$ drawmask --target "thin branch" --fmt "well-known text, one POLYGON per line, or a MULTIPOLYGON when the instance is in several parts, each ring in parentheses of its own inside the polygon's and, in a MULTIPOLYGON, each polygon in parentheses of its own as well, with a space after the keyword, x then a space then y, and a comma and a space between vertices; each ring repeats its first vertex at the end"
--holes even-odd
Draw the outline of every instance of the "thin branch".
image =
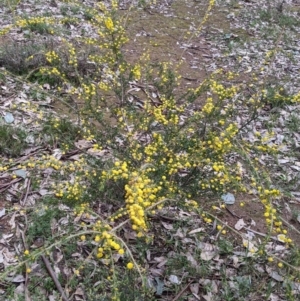
POLYGON ((191 280, 177 295, 171 300, 173 301, 177 301, 188 288, 193 281, 194 283, 194 280, 191 280))
MULTIPOLYGON (((29 294, 28 285, 28 279, 29 281, 28 273, 29 275, 28 271, 29 267, 27 262, 25 262, 25 269, 26 267, 25 276, 25 281, 24 285, 25 289, 25 301, 30 301, 31 299, 29 294)), ((28 223, 26 214, 24 215, 25 219, 25 229, 22 231, 21 229, 20 231, 24 247, 25 250, 28 250, 28 247, 25 238, 25 234, 23 233, 26 233, 28 227, 28 223)))
POLYGON ((29 177, 26 189, 25 196, 24 193, 20 199, 20 205, 23 206, 25 205, 29 192, 29 191, 31 184, 31 180, 29 177))
POLYGON ((299 234, 300 234, 300 231, 298 230, 291 224, 283 218, 279 216, 279 219, 283 221, 287 226, 299 234))
POLYGON ((55 284, 56 287, 61 295, 63 301, 68 301, 68 298, 65 293, 63 289, 54 272, 51 266, 49 261, 48 260, 45 256, 46 255, 41 255, 41 257, 45 265, 47 270, 55 284))

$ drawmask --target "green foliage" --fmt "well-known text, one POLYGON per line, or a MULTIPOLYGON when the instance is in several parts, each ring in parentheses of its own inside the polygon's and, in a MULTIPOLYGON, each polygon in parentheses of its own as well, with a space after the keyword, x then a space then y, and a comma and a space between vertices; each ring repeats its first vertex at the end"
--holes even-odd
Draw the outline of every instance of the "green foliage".
POLYGON ((51 116, 44 122, 42 132, 45 136, 46 142, 54 146, 59 147, 66 151, 73 147, 74 147, 74 142, 80 139, 81 135, 79 126, 74 125, 74 123, 69 120, 65 118, 55 118, 51 116))
POLYGON ((10 157, 16 157, 20 155, 25 149, 27 147, 27 143, 26 140, 27 134, 25 130, 21 128, 14 126, 6 124, 0 124, 0 153, 8 155, 10 157))
POLYGON ((299 19, 294 16, 287 14, 286 13, 284 8, 282 12, 278 11, 279 10, 275 8, 273 9, 261 10, 260 13, 260 18, 262 21, 273 22, 274 22, 281 27, 285 27, 292 28, 295 26, 299 26, 299 19))
POLYGON ((292 114, 289 119, 288 119, 286 124, 287 124, 288 129, 292 132, 296 132, 299 131, 300 127, 300 117, 296 114, 292 114))
POLYGON ((44 47, 50 47, 50 44, 46 43, 40 43, 30 42, 28 43, 10 43, 0 46, 0 57, 1 65, 13 73, 18 75, 22 75, 27 74, 31 71, 35 69, 39 66, 45 63, 45 59, 41 52, 46 48, 44 47), (28 58, 33 56, 33 59, 28 59, 28 58), (15 53, 12 57, 11 53, 15 53))
POLYGON ((53 208, 52 207, 50 211, 47 207, 39 210, 33 214, 32 215, 32 221, 28 229, 28 240, 31 245, 33 243, 35 239, 41 238, 45 240, 51 241, 53 236, 52 235, 52 223, 57 219, 63 216, 63 213, 57 209, 53 208))

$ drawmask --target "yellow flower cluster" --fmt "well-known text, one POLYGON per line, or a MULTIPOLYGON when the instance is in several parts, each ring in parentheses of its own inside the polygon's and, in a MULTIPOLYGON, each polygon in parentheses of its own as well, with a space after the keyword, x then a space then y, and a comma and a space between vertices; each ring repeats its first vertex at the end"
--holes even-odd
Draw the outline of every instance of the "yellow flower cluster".
POLYGON ((81 199, 81 198, 84 192, 87 187, 80 182, 80 177, 75 177, 74 183, 67 182, 58 184, 56 190, 56 197, 63 197, 67 199, 65 200, 78 201, 81 199))
POLYGON ((174 99, 170 98, 171 99, 167 99, 163 96, 161 96, 161 98, 162 104, 158 106, 148 105, 150 103, 145 103, 144 108, 149 115, 154 117, 155 121, 165 126, 170 125, 177 125, 179 122, 179 118, 178 114, 183 112, 183 108, 182 108, 176 104, 174 99))
POLYGON ((111 18, 112 17, 107 17, 104 22, 107 29, 111 32, 115 31, 114 30, 114 24, 111 18))
POLYGON ((204 213, 201 214, 201 215, 205 223, 211 224, 213 222, 212 218, 208 217, 208 215, 204 213))
POLYGON ((153 141, 146 146, 145 145, 144 151, 145 155, 147 155, 149 159, 146 161, 149 161, 151 157, 157 156, 158 152, 167 152, 168 150, 163 139, 162 135, 158 133, 153 133, 153 141))
POLYGON ((104 82, 100 82, 98 85, 99 89, 103 90, 104 91, 109 91, 110 89, 110 85, 104 82))
POLYGON ((213 110, 214 107, 213 100, 210 96, 209 98, 207 98, 206 102, 202 109, 203 112, 209 115, 213 110))
POLYGON ((291 97, 291 101, 292 103, 296 103, 300 102, 300 92, 296 94, 291 97))
POLYGON ((65 80, 65 76, 66 78, 65 74, 61 73, 56 67, 49 68, 45 68, 43 67, 41 68, 40 69, 40 73, 44 75, 53 76, 57 78, 59 78, 63 80, 64 82, 65 80))
POLYGON ((94 240, 95 242, 100 244, 101 246, 102 247, 98 247, 96 257, 98 258, 102 258, 105 254, 106 252, 109 256, 110 255, 109 252, 111 250, 117 251, 120 255, 123 255, 125 253, 123 248, 121 248, 121 246, 111 234, 106 231, 103 231, 102 235, 96 235, 94 240))
MULTIPOLYGON (((111 252, 116 251, 120 255, 124 255, 125 251, 122 247, 116 236, 111 233, 112 228, 107 224, 102 221, 98 220, 93 224, 92 230, 99 234, 94 235, 93 244, 97 245, 95 257, 99 259, 103 258, 107 259, 111 257, 111 252)), ((91 214, 89 212, 89 204, 82 204, 74 208, 74 214, 79 217, 86 218, 91 218, 91 214)), ((85 241, 89 239, 89 236, 83 234, 79 237, 81 241, 85 241)), ((82 222, 82 225, 85 229, 86 224, 82 222)))
POLYGON ((96 95, 96 85, 92 83, 88 84, 84 84, 83 82, 82 87, 83 91, 85 100, 90 100, 92 97, 96 95))
POLYGON ((276 189, 264 189, 260 186, 258 186, 259 195, 262 203, 263 203, 265 208, 264 212, 264 216, 266 220, 267 225, 268 225, 272 228, 275 233, 279 234, 278 237, 280 241, 285 242, 289 244, 292 244, 292 240, 290 238, 286 237, 287 231, 286 229, 282 228, 283 224, 281 220, 278 217, 277 210, 273 207, 272 200, 272 199, 280 196, 280 191, 276 189))
POLYGON ((11 29, 13 28, 13 25, 8 25, 10 26, 7 26, 1 29, 0 32, 0 36, 3 35, 7 34, 10 30, 11 29))
POLYGON ((211 80, 210 87, 211 91, 217 95, 218 95, 219 99, 222 100, 226 99, 227 98, 231 98, 236 95, 237 91, 238 93, 238 89, 236 86, 228 87, 230 88, 225 88, 224 85, 221 84, 214 80, 211 80))
POLYGON ((117 251, 119 255, 123 255, 125 252, 121 245, 117 240, 117 238, 110 233, 111 228, 108 224, 104 224, 104 223, 98 220, 95 225, 94 224, 93 230, 98 231, 103 233, 96 235, 94 238, 94 242, 99 245, 98 246, 98 247, 96 255, 97 258, 101 258, 106 254, 108 255, 106 256, 111 256, 111 251, 117 251))
POLYGON ((41 161, 40 164, 40 169, 45 169, 51 167, 55 169, 55 170, 59 170, 63 168, 63 163, 59 160, 52 156, 43 156, 41 161))
POLYGON ((129 169, 128 171, 128 166, 126 161, 124 162, 116 161, 114 165, 114 168, 112 169, 110 177, 115 180, 122 178, 124 179, 128 179, 129 175, 128 176, 129 169))
POLYGON ((55 19, 50 17, 31 17, 33 18, 21 19, 16 21, 15 24, 18 28, 19 27, 23 28, 29 26, 27 25, 45 24, 55 24, 55 19))
POLYGON ((75 47, 69 42, 64 39, 61 41, 65 41, 64 42, 68 49, 69 58, 68 59, 68 64, 76 68, 78 65, 78 61, 75 47))
POLYGON ((139 232, 148 230, 147 229, 145 213, 145 209, 152 205, 157 199, 157 194, 161 189, 161 187, 154 187, 153 183, 148 177, 144 175, 140 175, 135 172, 131 176, 130 181, 125 186, 126 195, 125 196, 126 208, 132 223, 132 228, 139 232))
POLYGON ((4 166, 0 166, 0 172, 3 171, 7 171, 9 168, 10 167, 4 166))
POLYGON ((117 6, 114 3, 112 6, 112 10, 108 10, 104 3, 99 3, 98 6, 102 13, 95 15, 91 23, 97 30, 98 34, 103 40, 99 46, 100 49, 110 49, 113 53, 107 54, 106 59, 113 59, 115 56, 120 54, 120 48, 123 44, 127 42, 128 40, 125 35, 125 29, 121 26, 119 21, 115 17, 115 11, 117 6))
POLYGON ((14 26, 22 28, 28 28, 32 30, 42 31, 44 32, 45 31, 51 34, 55 33, 54 32, 53 27, 50 27, 50 25, 52 25, 56 23, 56 21, 54 18, 50 17, 40 17, 36 16, 36 17, 29 18, 17 20, 14 25, 14 26))
POLYGON ((76 216, 80 216, 84 214, 89 208, 89 204, 85 203, 84 203, 80 204, 81 205, 75 207, 74 209, 74 213, 76 216))
POLYGON ((141 67, 138 63, 137 65, 135 65, 132 71, 132 72, 134 79, 138 81, 139 79, 140 81, 141 75, 141 67))
POLYGON ((58 62, 59 61, 59 57, 57 53, 54 51, 49 51, 45 53, 46 60, 50 63, 50 64, 54 62, 58 62))

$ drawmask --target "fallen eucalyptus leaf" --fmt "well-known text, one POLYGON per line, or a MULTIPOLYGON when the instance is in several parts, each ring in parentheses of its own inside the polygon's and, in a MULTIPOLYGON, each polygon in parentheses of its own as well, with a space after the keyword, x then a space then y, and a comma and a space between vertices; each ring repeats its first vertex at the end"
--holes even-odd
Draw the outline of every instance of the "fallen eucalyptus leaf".
POLYGON ((267 266, 266 270, 268 273, 270 277, 279 282, 283 282, 284 281, 284 277, 283 277, 276 271, 271 268, 268 268, 267 266))
POLYGON ((14 118, 12 114, 9 112, 7 112, 5 116, 4 117, 4 118, 7 124, 8 123, 13 123, 14 122, 14 118))
POLYGON ((243 219, 239 219, 237 223, 236 223, 234 227, 235 227, 236 230, 241 230, 245 225, 246 227, 246 224, 243 219))
POLYGON ((231 205, 235 203, 235 198, 233 194, 229 193, 222 195, 221 198, 224 202, 226 204, 231 205))
POLYGON ((205 232, 205 228, 201 227, 202 228, 198 228, 193 230, 188 233, 190 235, 195 234, 201 232, 205 232))
POLYGON ((160 280, 160 278, 159 277, 155 277, 156 285, 156 294, 158 295, 162 295, 164 288, 164 282, 160 280))
POLYGON ((180 282, 177 276, 175 275, 170 275, 169 277, 169 281, 174 284, 180 284, 180 282))
POLYGON ((20 169, 18 170, 17 170, 14 172, 16 176, 20 177, 24 179, 26 178, 26 170, 20 169))
POLYGON ((23 275, 19 274, 15 276, 11 281, 11 282, 16 283, 20 283, 25 281, 25 277, 23 275))
POLYGON ((5 215, 6 209, 4 208, 0 210, 0 218, 5 215))

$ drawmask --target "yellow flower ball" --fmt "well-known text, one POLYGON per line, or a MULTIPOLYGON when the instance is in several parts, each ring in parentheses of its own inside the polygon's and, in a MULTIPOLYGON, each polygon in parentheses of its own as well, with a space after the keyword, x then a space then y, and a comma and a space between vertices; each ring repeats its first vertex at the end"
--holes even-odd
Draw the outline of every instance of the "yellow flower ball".
POLYGON ((99 252, 98 252, 96 256, 98 257, 96 258, 102 258, 103 257, 103 253, 99 252))
POLYGON ((128 267, 126 268, 130 270, 133 269, 134 265, 132 262, 131 262, 129 262, 126 267, 128 267))

